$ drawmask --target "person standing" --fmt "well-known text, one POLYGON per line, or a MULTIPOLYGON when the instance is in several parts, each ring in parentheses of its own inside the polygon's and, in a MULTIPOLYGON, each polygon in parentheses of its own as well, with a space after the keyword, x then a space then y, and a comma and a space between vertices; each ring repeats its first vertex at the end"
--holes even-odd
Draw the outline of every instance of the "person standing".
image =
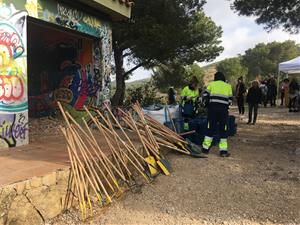
POLYGON ((289 85, 289 79, 286 78, 282 81, 280 89, 281 97, 281 104, 280 104, 282 107, 286 98, 285 96, 288 91, 289 85))
POLYGON ((236 89, 236 96, 237 102, 239 113, 240 115, 244 115, 245 110, 244 103, 244 96, 246 92, 246 88, 244 83, 243 81, 243 77, 241 77, 243 76, 239 77, 237 82, 236 89))
POLYGON ((268 92, 268 88, 266 84, 267 83, 265 79, 264 81, 262 81, 259 87, 261 91, 262 95, 262 100, 261 98, 262 103, 264 106, 265 107, 267 106, 268 96, 267 98, 268 92))
POLYGON ((214 81, 209 84, 203 96, 208 99, 208 125, 207 134, 205 137, 202 145, 203 149, 203 153, 208 154, 213 140, 213 136, 219 132, 220 137, 219 148, 221 157, 229 157, 227 138, 228 138, 227 127, 229 113, 228 112, 229 106, 232 101, 232 89, 231 85, 225 82, 225 75, 221 72, 217 72, 214 76, 214 81))
POLYGON ((252 85, 248 92, 246 99, 247 102, 249 107, 249 112, 248 123, 246 124, 251 124, 252 122, 253 126, 256 122, 258 113, 258 105, 261 103, 262 95, 261 89, 259 88, 259 84, 256 80, 252 82, 252 85), (252 117, 253 114, 253 119, 252 117))
POLYGON ((298 112, 299 110, 298 104, 299 92, 299 85, 296 78, 293 78, 290 83, 289 86, 289 112, 298 112))
POLYGON ((189 125, 188 123, 191 118, 193 118, 194 114, 194 104, 196 100, 199 96, 198 85, 199 82, 195 75, 193 76, 188 86, 184 87, 182 90, 180 95, 182 100, 183 113, 182 113, 184 121, 184 130, 189 130, 189 125))
POLYGON ((276 81, 274 77, 271 77, 268 82, 268 101, 270 101, 270 103, 271 107, 276 106, 277 89, 276 81))
POLYGON ((176 103, 176 90, 175 92, 174 87, 170 87, 168 91, 168 105, 175 105, 176 103))

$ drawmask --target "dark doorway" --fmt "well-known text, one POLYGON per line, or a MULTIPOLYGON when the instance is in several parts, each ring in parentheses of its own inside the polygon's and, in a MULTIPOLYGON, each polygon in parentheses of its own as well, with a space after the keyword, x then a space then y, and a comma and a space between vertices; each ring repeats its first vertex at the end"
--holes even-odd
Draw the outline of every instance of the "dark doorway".
POLYGON ((40 21, 29 17, 27 26, 28 72, 28 89, 29 117, 36 117, 55 116, 55 108, 54 104, 55 100, 61 100, 70 105, 76 109, 82 108, 90 96, 94 95, 93 80, 93 71, 92 67, 93 63, 93 44, 100 40, 91 36, 83 34, 52 24, 40 21))

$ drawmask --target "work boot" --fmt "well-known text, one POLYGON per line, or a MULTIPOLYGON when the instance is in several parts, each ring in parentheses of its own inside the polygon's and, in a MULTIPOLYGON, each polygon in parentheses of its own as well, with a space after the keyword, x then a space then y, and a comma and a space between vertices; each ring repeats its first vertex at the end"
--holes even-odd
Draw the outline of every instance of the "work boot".
POLYGON ((231 154, 227 151, 220 151, 220 157, 229 157, 230 155, 231 154))

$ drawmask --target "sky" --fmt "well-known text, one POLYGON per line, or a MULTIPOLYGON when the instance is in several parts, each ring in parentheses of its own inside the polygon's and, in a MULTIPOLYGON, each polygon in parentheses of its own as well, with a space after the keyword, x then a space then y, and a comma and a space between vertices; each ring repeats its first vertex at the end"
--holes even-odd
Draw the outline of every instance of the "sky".
MULTIPOLYGON (((208 0, 204 7, 204 11, 218 26, 222 26, 223 34, 221 39, 224 50, 216 59, 209 63, 220 61, 226 58, 234 57, 240 54, 244 54, 245 51, 250 48, 254 48, 256 44, 263 42, 267 43, 269 42, 276 41, 281 42, 287 40, 294 40, 298 43, 300 43, 300 34, 292 35, 279 29, 268 32, 263 29, 263 25, 257 25, 255 22, 255 18, 253 17, 238 16, 234 11, 230 9, 230 1, 226 0, 208 0)), ((151 76, 151 72, 142 69, 138 69, 133 74, 129 81, 140 80, 151 76)), ((202 66, 206 65, 207 63, 201 63, 198 65, 202 66)))

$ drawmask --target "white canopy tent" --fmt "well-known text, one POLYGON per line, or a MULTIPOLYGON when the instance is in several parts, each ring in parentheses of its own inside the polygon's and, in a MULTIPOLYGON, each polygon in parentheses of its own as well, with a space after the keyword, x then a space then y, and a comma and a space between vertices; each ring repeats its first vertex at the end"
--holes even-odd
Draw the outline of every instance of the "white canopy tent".
POLYGON ((278 67, 279 72, 283 72, 289 74, 294 74, 299 73, 300 75, 300 56, 297 57, 291 60, 284 62, 283 62, 278 65, 279 69, 278 67))

